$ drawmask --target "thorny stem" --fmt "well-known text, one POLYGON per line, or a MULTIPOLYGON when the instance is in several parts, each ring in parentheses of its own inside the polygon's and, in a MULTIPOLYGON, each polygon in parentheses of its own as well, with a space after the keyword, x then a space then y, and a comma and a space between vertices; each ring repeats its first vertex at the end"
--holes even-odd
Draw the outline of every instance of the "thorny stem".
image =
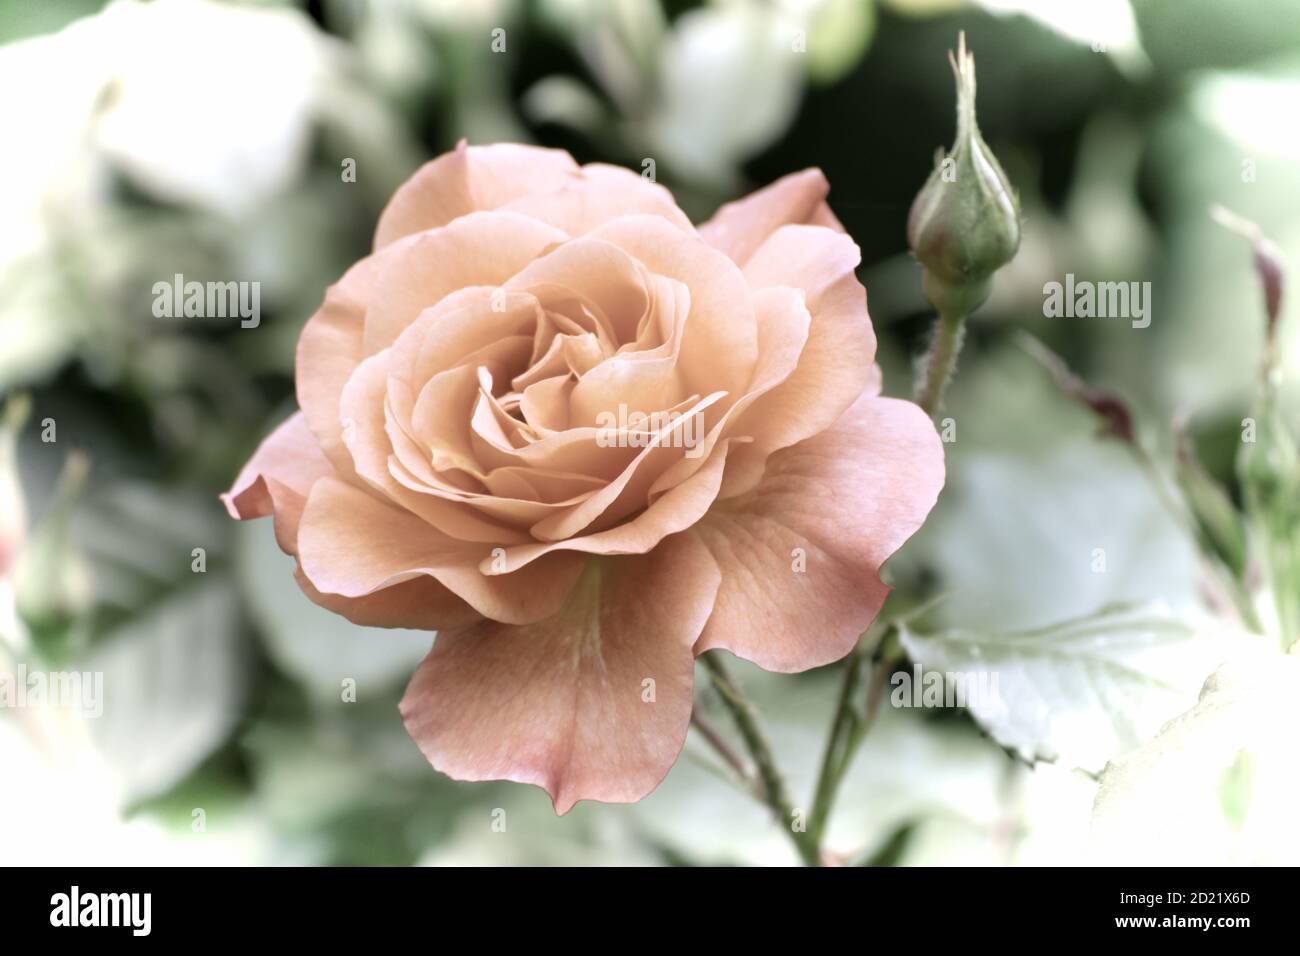
POLYGON ((965 314, 948 315, 940 314, 935 329, 933 340, 924 364, 924 376, 917 391, 916 402, 931 418, 942 406, 944 393, 951 378, 963 343, 965 330, 965 314))
POLYGON ((803 862, 809 866, 821 866, 821 859, 816 839, 796 814, 789 796, 784 779, 775 762, 770 745, 759 724, 753 707, 731 678, 717 651, 710 651, 699 658, 709 672, 720 697, 729 710, 757 768, 762 785, 760 796, 782 822, 803 862))

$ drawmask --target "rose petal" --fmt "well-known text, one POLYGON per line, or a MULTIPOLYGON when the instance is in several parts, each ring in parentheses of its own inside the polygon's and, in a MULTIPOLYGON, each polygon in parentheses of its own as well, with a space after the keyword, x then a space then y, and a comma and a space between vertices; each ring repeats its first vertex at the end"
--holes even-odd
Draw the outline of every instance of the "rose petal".
MULTIPOLYGON (((726 411, 710 429, 696 455, 684 458, 665 471, 648 490, 651 502, 695 472, 725 433, 743 439, 745 444, 736 451, 757 463, 756 477, 761 476, 762 464, 768 453, 768 448, 756 455, 749 455, 754 439, 753 432, 763 430, 765 421, 749 416, 749 410, 794 373, 808 337, 811 319, 805 305, 803 291, 788 287, 774 286, 759 291, 753 295, 759 345, 759 359, 746 394, 726 411)), ((729 461, 727 481, 733 480, 736 466, 729 461)))
POLYGON ((488 618, 512 624, 531 623, 556 612, 579 574, 584 559, 574 554, 555 554, 513 573, 485 575, 477 568, 480 561, 493 558, 493 550, 488 544, 472 545, 449 538, 409 514, 335 478, 323 478, 313 485, 301 518, 298 533, 299 558, 304 575, 322 592, 358 598, 424 575, 435 579, 488 618))
POLYGON ((478 512, 465 508, 457 502, 422 494, 407 487, 393 476, 393 463, 398 460, 390 435, 387 396, 395 358, 390 348, 368 358, 361 363, 343 391, 339 406, 344 417, 347 447, 355 466, 356 475, 370 488, 410 513, 409 520, 422 521, 443 534, 462 541, 504 545, 524 542, 526 534, 487 519, 478 512))
POLYGON ((369 301, 365 319, 364 348, 369 356, 392 344, 426 309, 437 306, 445 297, 473 286, 495 287, 503 284, 553 245, 568 238, 562 232, 528 217, 508 212, 478 212, 467 215, 442 228, 421 233, 396 254, 386 257, 369 301))
POLYGON ((288 554, 296 554, 298 525, 307 494, 318 479, 335 473, 323 454, 302 413, 294 413, 265 439, 239 474, 230 491, 220 496, 229 514, 238 520, 247 520, 273 514, 278 546, 288 554))
POLYGON ((713 247, 724 253, 739 265, 744 266, 749 258, 771 234, 783 225, 805 223, 824 226, 843 232, 843 228, 824 202, 830 187, 820 169, 811 168, 781 178, 774 183, 743 198, 723 205, 711 219, 699 228, 699 235, 713 247))
POLYGON ((358 597, 345 597, 319 591, 299 568, 295 569, 295 579, 307 598, 325 609, 341 615, 358 626, 432 630, 461 627, 482 620, 482 616, 447 588, 431 577, 420 577, 358 597))
POLYGON ((500 144, 470 147, 462 140, 455 149, 425 164, 397 190, 380 216, 373 246, 378 249, 406 235, 442 226, 474 211, 495 209, 533 193, 553 191, 562 187, 578 174, 578 166, 565 151, 514 144, 500 144))
POLYGON ((944 480, 943 447, 931 422, 915 404, 893 399, 863 397, 827 432, 772 455, 762 482, 749 493, 717 504, 690 532, 706 544, 723 574, 713 614, 696 646, 696 654, 720 646, 768 670, 794 673, 844 657, 879 611, 890 589, 878 578, 881 565, 919 527, 934 504, 944 480), (807 569, 795 570, 801 549, 807 569))
POLYGON ((735 400, 741 396, 757 362, 756 322, 748 288, 735 264, 696 237, 686 235, 658 217, 641 215, 622 218, 597 228, 587 237, 616 244, 652 272, 681 282, 689 290, 690 306, 678 362, 687 389, 692 392, 726 391, 735 400))
POLYGON ((734 427, 732 433, 752 435, 754 443, 738 453, 723 492, 726 497, 751 488, 761 475, 761 464, 772 452, 817 434, 834 423, 865 389, 872 379, 876 342, 866 303, 866 292, 853 273, 861 258, 857 246, 847 235, 816 226, 785 226, 777 230, 752 256, 743 271, 755 290, 790 286, 803 290, 811 319, 807 340, 793 375, 754 402, 734 427))
POLYGON ((621 473, 604 487, 571 508, 548 517, 530 528, 533 536, 545 541, 560 541, 568 539, 598 523, 606 526, 642 508, 648 500, 649 489, 665 470, 693 449, 686 444, 691 438, 692 422, 708 408, 723 399, 723 393, 715 393, 701 399, 680 417, 673 419, 645 439, 650 443, 643 448, 621 473))
POLYGON ((343 445, 339 406, 342 389, 364 357, 364 322, 367 306, 380 272, 388 259, 400 254, 413 240, 403 240, 355 264, 328 290, 321 306, 305 325, 298 342, 295 361, 295 379, 298 402, 323 451, 343 476, 352 474, 351 460, 343 445))
POLYGON ((685 232, 693 235, 696 229, 678 206, 668 190, 627 169, 603 164, 589 164, 582 167, 578 175, 568 180, 556 191, 534 193, 512 202, 503 208, 528 215, 554 226, 576 238, 611 220, 629 215, 648 214, 659 216, 685 232))
MULTIPOLYGON (((573 551, 601 555, 645 554, 667 537, 692 527, 706 512, 717 497, 725 469, 728 451, 734 442, 728 438, 717 447, 700 468, 662 495, 636 517, 606 530, 545 544, 528 544, 506 547, 503 565, 514 570, 555 551, 573 551)), ((483 561, 479 568, 488 574, 492 563, 483 561)))
POLYGON ((649 308, 650 278, 644 266, 619 246, 587 237, 567 241, 526 266, 504 284, 507 291, 532 293, 546 308, 553 308, 558 295, 575 296, 609 321, 611 333, 618 342, 634 340, 638 323, 649 308))
POLYGON ((720 578, 706 551, 687 536, 668 539, 650 555, 593 561, 562 610, 549 619, 518 629, 488 622, 440 635, 409 686, 400 707, 409 734, 435 768, 458 780, 506 779, 544 787, 561 815, 582 799, 616 802, 636 801, 654 789, 673 764, 685 740, 693 704, 693 644, 709 612, 720 578))

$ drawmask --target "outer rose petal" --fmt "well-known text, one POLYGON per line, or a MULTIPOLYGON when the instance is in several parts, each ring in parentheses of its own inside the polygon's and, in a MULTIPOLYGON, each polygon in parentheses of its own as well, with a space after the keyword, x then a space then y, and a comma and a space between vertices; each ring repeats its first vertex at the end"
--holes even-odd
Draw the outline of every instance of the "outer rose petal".
POLYGON ((549 793, 560 815, 581 799, 631 803, 647 795, 669 771, 685 740, 693 702, 693 658, 691 647, 709 615, 720 574, 704 548, 686 534, 667 539, 650 555, 593 561, 562 610, 547 620, 525 627, 507 627, 488 621, 463 630, 441 633, 408 688, 400 707, 409 734, 435 768, 459 780, 506 779, 539 785, 549 793), (654 687, 654 701, 643 698, 648 687, 654 687))
POLYGON ((241 471, 230 491, 220 496, 229 514, 238 520, 247 520, 273 514, 277 543, 288 554, 296 554, 298 526, 306 498, 315 481, 334 473, 300 411, 292 415, 265 439, 241 471))
MULTIPOLYGON (((308 494, 317 479, 334 475, 308 427, 301 411, 291 416, 266 438, 239 475, 230 492, 220 496, 231 516, 242 521, 273 514, 277 541, 283 551, 296 556, 299 525, 308 494)), ((445 587, 428 577, 402 583, 356 599, 320 593, 297 568, 294 575, 305 594, 314 602, 360 625, 433 629, 443 626, 463 626, 482 617, 445 587)))
POLYGON ((762 463, 771 452, 817 434, 834 423, 863 392, 872 370, 877 343, 867 309, 866 292, 854 272, 861 258, 857 245, 845 234, 814 226, 792 225, 781 227, 751 256, 743 271, 755 290, 789 285, 804 291, 812 322, 797 368, 788 379, 758 399, 736 426, 736 431, 753 435, 756 443, 733 460, 722 497, 748 490, 761 476, 762 463))
POLYGON ((489 543, 476 546, 448 538, 409 512, 383 502, 366 492, 331 477, 315 483, 303 511, 299 531, 299 557, 302 571, 318 590, 355 599, 424 576, 434 578, 488 618, 513 624, 530 623, 552 615, 561 607, 582 569, 583 557, 574 553, 556 553, 512 573, 485 575, 478 568, 479 561, 492 556, 489 543))
POLYGON ((796 672, 825 664, 844 656, 878 613, 890 589, 879 580, 879 567, 922 523, 936 501, 944 479, 943 448, 932 423, 915 404, 899 400, 863 396, 825 433, 773 454, 763 480, 751 492, 718 504, 692 530, 707 546, 723 573, 714 611, 695 649, 696 653, 721 646, 769 671, 796 672), (792 569, 792 551, 803 548, 808 566, 801 574, 792 569))
POLYGON ((521 212, 555 226, 572 236, 580 236, 606 222, 623 216, 646 213, 660 216, 691 235, 696 229, 678 206, 668 190, 627 169, 603 164, 590 164, 581 167, 580 174, 553 193, 533 193, 509 204, 505 209, 521 212))
POLYGON ((704 240, 743 267, 756 249, 777 229, 786 224, 808 224, 825 226, 840 232, 845 231, 825 202, 830 187, 820 169, 812 168, 785 176, 774 183, 743 198, 723 205, 710 220, 699 228, 699 233, 704 240))
POLYGON ((462 140, 455 149, 427 163, 399 188, 380 215, 373 246, 376 250, 403 236, 444 225, 469 212, 495 209, 534 193, 552 191, 560 188, 577 175, 579 168, 567 152, 515 144, 500 144, 470 147, 462 140))
POLYGON ((423 576, 356 598, 324 593, 318 590, 298 566, 295 570, 295 579, 306 596, 321 607, 341 615, 351 622, 360 626, 434 630, 464 626, 482 619, 481 615, 448 589, 432 578, 423 576))
POLYGON ((391 345, 427 309, 435 307, 445 298, 473 286, 500 286, 543 253, 545 249, 568 238, 558 229, 517 213, 502 212, 480 212, 462 217, 447 227, 421 233, 392 256, 386 256, 376 279, 365 317, 364 352, 369 356, 391 345))
POLYGON ((387 260, 398 255, 416 240, 411 237, 357 262, 327 291, 322 305, 308 321, 300 334, 295 357, 295 380, 297 396, 302 412, 326 455, 342 476, 352 475, 351 458, 343 447, 339 403, 342 388, 364 357, 364 318, 377 280, 387 260))

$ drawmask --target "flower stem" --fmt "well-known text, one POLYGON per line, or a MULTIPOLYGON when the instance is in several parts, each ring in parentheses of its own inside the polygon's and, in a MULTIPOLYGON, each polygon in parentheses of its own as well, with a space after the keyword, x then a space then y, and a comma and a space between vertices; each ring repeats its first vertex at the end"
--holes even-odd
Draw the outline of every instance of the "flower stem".
POLYGON ((817 841, 795 810, 789 796, 784 779, 777 766, 767 739, 759 724, 753 706, 731 678, 717 651, 709 651, 698 658, 709 672, 722 700, 729 710, 757 768, 762 785, 760 796, 782 822, 803 862, 809 866, 821 866, 821 859, 817 841))
POLYGON ((731 770, 737 775, 741 784, 747 788, 754 789, 754 775, 723 735, 703 713, 698 704, 692 710, 691 723, 705 741, 731 770))
POLYGON ((917 388, 916 401, 928 415, 933 416, 942 406, 944 393, 951 378, 963 343, 965 331, 965 315, 960 313, 954 314, 939 314, 929 352, 924 361, 922 379, 917 388))
POLYGON ((844 671, 836 710, 823 754, 814 797, 810 829, 820 843, 838 785, 839 768, 847 756, 846 749, 855 729, 862 721, 853 704, 862 669, 870 657, 858 645, 844 662, 844 671))
POLYGON ((886 681, 901 655, 895 647, 891 649, 888 642, 877 641, 867 645, 859 645, 845 661, 845 669, 836 713, 823 756, 814 799, 810 829, 819 846, 822 842, 826 825, 840 787, 863 739, 873 724, 878 711, 886 681), (875 649, 885 643, 885 649, 871 667, 863 710, 860 714, 854 705, 864 666, 871 663, 875 649))

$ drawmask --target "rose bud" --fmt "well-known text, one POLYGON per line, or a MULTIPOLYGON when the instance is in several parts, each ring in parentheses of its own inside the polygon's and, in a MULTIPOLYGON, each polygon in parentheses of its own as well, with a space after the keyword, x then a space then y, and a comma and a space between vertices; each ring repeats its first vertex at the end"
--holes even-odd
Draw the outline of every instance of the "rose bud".
POLYGON ((1001 166, 979 133, 975 112, 975 73, 973 56, 967 51, 962 33, 956 58, 949 56, 957 83, 957 135, 952 149, 942 157, 914 201, 909 215, 908 238, 910 247, 923 268, 922 289, 941 316, 965 316, 983 303, 989 294, 992 275, 1015 255, 1020 241, 1019 203, 1001 166))

